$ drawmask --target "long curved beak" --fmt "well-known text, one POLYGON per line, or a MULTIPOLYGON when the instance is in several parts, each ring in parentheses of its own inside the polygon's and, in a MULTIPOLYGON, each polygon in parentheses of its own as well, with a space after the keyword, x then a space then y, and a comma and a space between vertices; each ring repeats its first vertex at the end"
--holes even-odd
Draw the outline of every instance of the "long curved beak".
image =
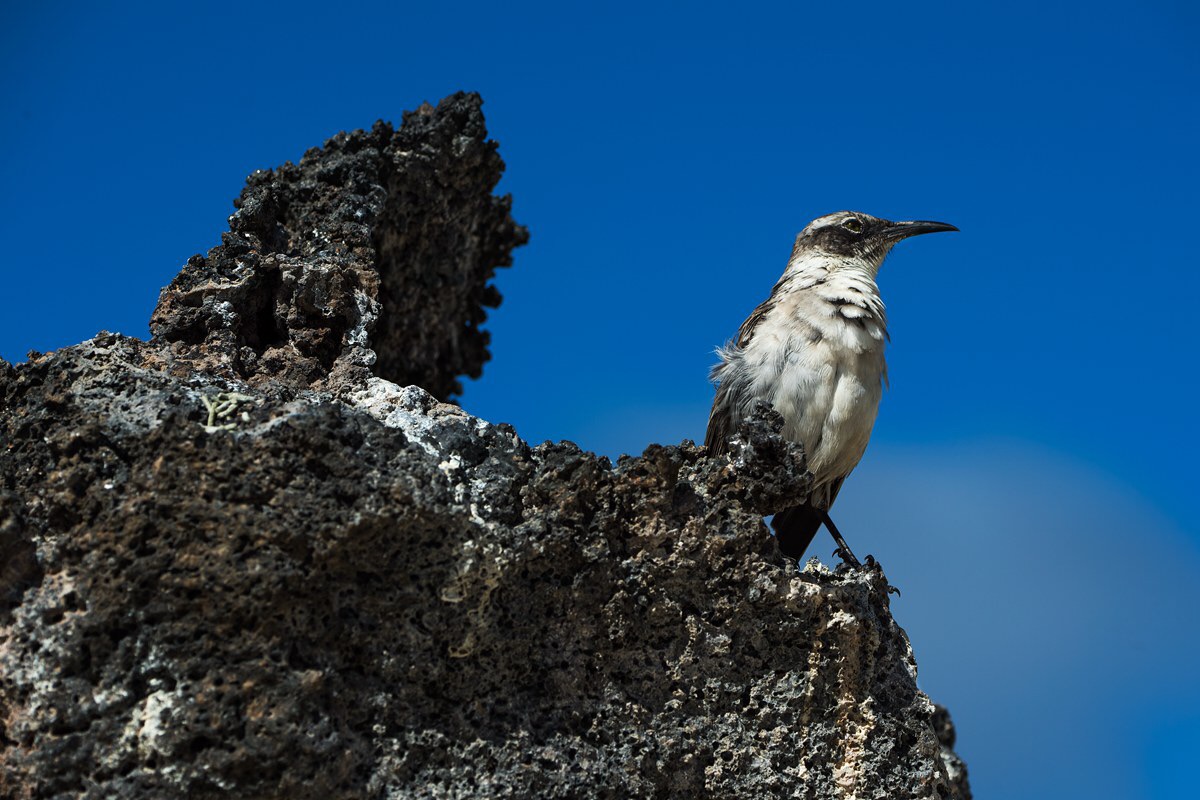
POLYGON ((904 221, 893 223, 882 231, 884 238, 893 242, 913 236, 931 233, 956 231, 960 230, 955 226, 947 223, 932 221, 904 221))

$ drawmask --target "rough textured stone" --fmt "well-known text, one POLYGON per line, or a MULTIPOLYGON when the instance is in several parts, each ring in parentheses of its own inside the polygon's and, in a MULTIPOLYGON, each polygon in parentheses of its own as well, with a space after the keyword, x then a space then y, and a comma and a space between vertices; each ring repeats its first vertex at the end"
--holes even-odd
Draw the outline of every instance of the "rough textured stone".
POLYGON ((365 366, 375 374, 402 384, 419 384, 441 399, 461 391, 458 375, 478 377, 488 357, 485 308, 499 306, 500 294, 489 282, 496 268, 511 265, 511 249, 527 240, 527 231, 510 218, 511 199, 490 194, 504 170, 494 142, 487 140, 478 96, 461 93, 406 114, 400 130, 380 121, 371 130, 340 134, 306 153, 300 163, 254 172, 238 200, 221 245, 191 259, 162 295, 150 321, 154 342, 169 343, 175 374, 202 371, 259 384, 269 379, 295 386, 322 385, 330 379, 362 380, 365 366))
POLYGON ((403 379, 445 397, 486 358, 481 307, 498 299, 485 280, 525 235, 491 191, 500 167, 473 96, 459 95, 406 117, 404 127, 338 136, 294 167, 253 175, 223 246, 192 260, 162 296, 150 343, 107 334, 0 372, 0 797, 694 797, 927 798, 970 797, 949 720, 917 689, 910 643, 890 615, 886 578, 878 568, 855 572, 786 563, 767 534, 761 516, 808 489, 802 453, 778 437, 779 418, 766 409, 743 428, 731 455, 712 460, 689 441, 611 463, 564 442, 531 448, 509 427, 480 421, 403 379))

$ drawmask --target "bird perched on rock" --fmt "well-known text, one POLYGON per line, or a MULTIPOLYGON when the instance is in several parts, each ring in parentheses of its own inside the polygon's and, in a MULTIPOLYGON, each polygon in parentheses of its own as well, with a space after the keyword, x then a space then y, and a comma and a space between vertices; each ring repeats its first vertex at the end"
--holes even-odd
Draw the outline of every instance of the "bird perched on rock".
POLYGON ((706 446, 711 455, 727 451, 729 437, 759 401, 766 401, 784 418, 783 436, 802 445, 814 480, 806 501, 775 513, 772 523, 781 550, 790 557, 800 559, 822 523, 828 527, 847 563, 859 565, 827 514, 844 481, 863 456, 876 418, 886 374, 884 350, 888 339, 885 310, 876 282, 877 271, 893 246, 902 239, 921 234, 959 230, 951 224, 927 221, 893 222, 858 212, 843 211, 815 219, 798 235, 786 269, 769 296, 742 324, 736 340, 717 350, 721 360, 710 373, 718 387, 708 423, 706 446))

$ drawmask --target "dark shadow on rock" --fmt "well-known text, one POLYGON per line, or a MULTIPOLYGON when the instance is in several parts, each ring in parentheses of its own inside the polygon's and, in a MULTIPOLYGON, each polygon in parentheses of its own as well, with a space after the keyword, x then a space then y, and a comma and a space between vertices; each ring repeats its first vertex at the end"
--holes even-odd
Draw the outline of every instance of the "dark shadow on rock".
POLYGON ((320 149, 311 149, 300 162, 251 174, 220 244, 203 256, 194 256, 162 294, 150 322, 154 341, 169 345, 173 369, 223 375, 256 385, 274 381, 296 388, 335 386, 341 379, 361 380, 363 370, 404 385, 416 384, 443 400, 461 391, 460 376, 478 377, 488 356, 485 308, 498 306, 501 295, 491 283, 495 269, 512 264, 511 250, 527 240, 527 231, 512 220, 510 198, 491 194, 505 166, 486 133, 479 96, 461 93, 406 114, 399 130, 382 121, 369 130, 335 136, 320 149))

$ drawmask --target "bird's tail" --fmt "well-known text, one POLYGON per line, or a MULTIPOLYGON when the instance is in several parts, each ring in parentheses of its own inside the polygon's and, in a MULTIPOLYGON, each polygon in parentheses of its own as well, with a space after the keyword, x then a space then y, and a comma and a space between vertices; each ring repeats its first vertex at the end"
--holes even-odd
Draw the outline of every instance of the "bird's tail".
POLYGON ((778 545, 785 556, 798 560, 803 557, 804 553, 822 524, 823 518, 811 504, 804 504, 778 512, 772 518, 771 525, 775 532, 778 545))

